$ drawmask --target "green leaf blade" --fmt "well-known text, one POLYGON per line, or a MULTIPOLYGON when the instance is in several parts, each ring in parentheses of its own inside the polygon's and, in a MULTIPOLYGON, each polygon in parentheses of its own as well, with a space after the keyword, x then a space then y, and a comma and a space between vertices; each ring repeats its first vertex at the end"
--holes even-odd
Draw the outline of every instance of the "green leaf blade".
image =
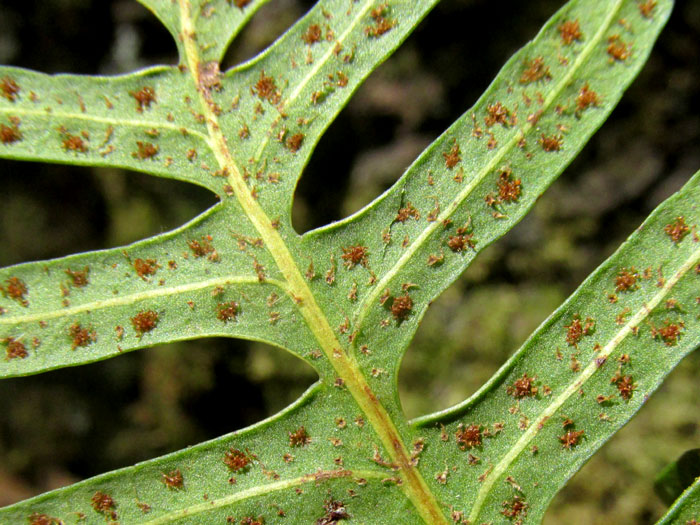
POLYGON ((438 440, 444 424, 448 441, 435 451, 443 462, 448 454, 460 465, 465 454, 479 455, 479 462, 454 476, 467 490, 474 506, 466 510, 472 520, 496 519, 504 510, 503 502, 526 504, 529 519, 539 520, 555 493, 598 448, 636 412, 678 362, 700 345, 700 318, 696 301, 700 269, 700 241, 688 234, 676 242, 671 238, 679 216, 691 226, 700 222, 700 172, 681 191, 664 202, 612 257, 593 273, 565 304, 552 315, 484 388, 460 406, 414 421, 419 428, 438 440), (462 452, 454 441, 461 428, 476 426, 491 433, 480 446, 462 452))
POLYGON ((657 525, 694 525, 700 522, 700 479, 697 479, 678 499, 665 515, 657 522, 657 525))

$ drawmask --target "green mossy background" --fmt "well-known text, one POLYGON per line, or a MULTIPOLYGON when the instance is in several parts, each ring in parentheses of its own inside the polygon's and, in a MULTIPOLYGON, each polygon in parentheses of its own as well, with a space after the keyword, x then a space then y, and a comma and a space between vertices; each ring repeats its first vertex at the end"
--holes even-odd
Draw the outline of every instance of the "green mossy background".
MULTIPOLYGON (((659 202, 678 188, 700 167, 700 2, 680 0, 647 65, 606 124, 521 224, 483 253, 461 279, 431 306, 403 363, 400 380, 406 413, 416 416, 451 405, 474 393, 584 278, 613 251, 659 202)), ((0 382, 0 506, 109 470, 147 459, 252 424, 291 403, 316 377, 301 360, 265 345, 215 338, 175 344, 137 352, 97 364, 0 382)), ((301 181, 295 203, 295 224, 300 232, 343 217, 367 203, 395 181, 420 151, 474 102, 510 55, 533 35, 563 2, 551 0, 444 0, 398 52, 368 79, 321 141, 301 181)), ((178 226, 215 202, 212 194, 189 185, 129 172, 0 161, 0 266, 126 244, 178 226)), ((545 520, 547 524, 653 523, 666 509, 652 489, 655 474, 686 450, 700 446, 700 352, 693 353, 676 370, 640 413, 583 468, 554 500, 545 520)), ((175 63, 175 47, 165 29, 135 0, 0 0, 0 62, 50 72, 116 74, 159 63, 175 63)), ((233 45, 226 58, 227 67, 253 56, 298 18, 312 2, 299 0, 271 0, 233 45)))

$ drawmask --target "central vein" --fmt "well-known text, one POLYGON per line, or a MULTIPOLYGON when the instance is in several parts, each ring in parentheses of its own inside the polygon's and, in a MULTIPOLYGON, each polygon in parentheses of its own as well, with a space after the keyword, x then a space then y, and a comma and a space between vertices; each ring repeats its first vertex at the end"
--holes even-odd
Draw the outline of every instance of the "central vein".
POLYGON ((290 292, 296 299, 299 310, 323 351, 376 432, 392 462, 398 466, 398 473, 402 480, 401 488, 425 521, 431 524, 444 524, 448 523, 437 502, 420 474, 410 461, 410 456, 393 421, 368 384, 353 357, 349 355, 338 340, 325 315, 318 305, 301 272, 280 234, 273 226, 271 220, 253 197, 227 145, 226 139, 218 123, 218 118, 212 107, 210 93, 200 81, 201 64, 189 0, 179 0, 181 27, 181 36, 183 40, 188 68, 195 79, 207 125, 211 146, 221 168, 227 168, 228 180, 236 198, 252 223, 258 231, 287 283, 290 292))

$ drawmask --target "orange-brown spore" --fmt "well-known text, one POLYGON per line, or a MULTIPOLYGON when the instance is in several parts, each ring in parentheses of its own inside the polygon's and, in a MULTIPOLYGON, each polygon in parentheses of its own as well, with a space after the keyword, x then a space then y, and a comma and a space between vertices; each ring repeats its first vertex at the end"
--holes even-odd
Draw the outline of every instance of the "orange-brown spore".
POLYGON ((385 3, 373 9, 370 14, 374 21, 373 25, 367 26, 365 29, 365 34, 372 38, 378 37, 390 31, 396 24, 396 20, 392 20, 387 17, 389 10, 389 6, 385 3))
POLYGON ((240 472, 245 470, 250 464, 253 458, 250 454, 234 448, 230 448, 225 454, 223 461, 230 470, 234 472, 240 472))
POLYGON ((219 303, 217 307, 217 319, 226 323, 233 320, 235 321, 239 311, 239 306, 237 302, 233 301, 229 301, 224 303, 219 303))
POLYGON ((88 328, 84 328, 81 324, 76 322, 69 327, 69 335, 72 340, 72 349, 79 347, 86 347, 97 339, 96 333, 88 328))
POLYGON ((543 57, 539 56, 525 63, 525 68, 519 80, 521 84, 529 84, 544 79, 550 79, 551 77, 549 67, 545 65, 543 57))
POLYGON ((619 35, 614 35, 608 38, 608 43, 607 52, 613 60, 619 61, 623 61, 630 57, 630 45, 622 41, 619 35))
POLYGON ((311 442, 311 437, 307 432, 304 426, 300 426, 298 429, 293 432, 289 432, 289 441, 290 447, 301 447, 306 445, 311 442))
POLYGON ((29 525, 62 525, 62 521, 59 519, 42 513, 34 512, 29 517, 29 525))
POLYGON ((156 259, 145 259, 137 258, 133 264, 134 268, 138 275, 140 277, 144 279, 148 276, 154 275, 159 267, 156 259))
POLYGON ((0 141, 3 144, 11 144, 19 141, 22 139, 22 135, 18 128, 16 124, 12 126, 8 126, 4 124, 0 124, 0 141))
POLYGON ((74 271, 69 268, 64 271, 71 279, 72 285, 76 287, 81 288, 89 284, 88 273, 89 275, 89 269, 86 265, 83 270, 74 271))
POLYGON ((137 158, 141 160, 149 159, 155 157, 159 152, 159 147, 152 144, 152 143, 140 141, 137 141, 137 151, 132 153, 132 157, 137 158))
POLYGON ((510 169, 506 169, 501 172, 499 176, 499 180, 497 184, 498 188, 498 194, 500 202, 506 202, 508 203, 517 202, 521 194, 521 179, 513 177, 510 169))
POLYGON ((184 478, 179 468, 168 473, 163 473, 161 477, 162 482, 170 489, 180 489, 184 487, 184 478))
POLYGON ((275 81, 273 77, 266 76, 264 71, 261 71, 260 77, 256 84, 252 88, 253 93, 257 95, 261 100, 266 100, 273 104, 278 104, 282 96, 277 89, 275 81))
POLYGON ((0 94, 9 101, 14 102, 17 96, 20 91, 20 87, 13 78, 6 76, 0 79, 0 94))
POLYGON ((480 425, 473 424, 465 427, 463 424, 460 424, 455 435, 458 446, 461 450, 465 450, 480 446, 482 445, 482 433, 480 425))
POLYGON ((684 217, 680 216, 675 219, 674 223, 667 224, 664 228, 665 233, 670 237, 673 242, 677 244, 681 242, 691 229, 686 225, 684 217))
POLYGON ((591 89, 587 83, 585 83, 577 95, 576 99, 576 103, 577 111, 582 111, 586 109, 590 106, 599 106, 599 98, 596 92, 591 89))
POLYGON ((300 133, 296 133, 287 139, 286 145, 289 150, 294 153, 298 151, 301 147, 303 143, 304 139, 304 134, 300 133))
POLYGON ((653 12, 657 4, 656 0, 646 0, 638 4, 639 12, 646 18, 653 18, 653 12))
POLYGON ((23 359, 27 357, 28 353, 25 345, 21 341, 13 337, 9 337, 3 341, 6 345, 6 359, 13 359, 18 358, 23 359))
POLYGON ((137 91, 132 91, 128 93, 136 100, 137 104, 137 111, 142 113, 144 108, 150 109, 151 103, 156 103, 156 97, 154 88, 149 86, 145 86, 137 91))
POLYGON ((393 316, 395 320, 400 321, 407 319, 412 310, 413 304, 412 300, 408 294, 404 294, 404 295, 394 298, 390 309, 393 316))
POLYGON ((578 20, 567 20, 561 24, 558 28, 560 34, 564 45, 569 45, 576 41, 580 41, 582 37, 578 20))
POLYGON ((512 385, 507 387, 507 393, 517 399, 536 396, 538 389, 534 384, 534 377, 529 377, 525 372, 522 377, 514 382, 512 385))
POLYGON ((653 338, 662 340, 666 346, 674 346, 679 340, 685 327, 683 322, 676 323, 666 320, 661 328, 652 327, 651 332, 653 338))
POLYGON ((617 292, 633 290, 637 288, 637 282, 639 275, 633 266, 630 268, 621 268, 617 275, 615 279, 615 289, 617 292))
POLYGON ((131 322, 134 329, 137 333, 139 337, 148 332, 152 331, 157 325, 159 321, 159 317, 158 313, 152 310, 147 310, 139 313, 135 316, 131 318, 131 322))
POLYGON ((105 515, 115 521, 117 517, 116 511, 115 513, 116 504, 112 497, 98 490, 91 498, 91 505, 94 510, 105 515))
POLYGON ((487 114, 484 119, 486 125, 490 127, 498 123, 502 124, 504 126, 508 126, 508 121, 509 111, 501 102, 497 102, 494 104, 487 106, 487 114))
POLYGON ((317 24, 311 24, 307 29, 301 36, 302 40, 307 44, 312 45, 320 41, 322 36, 321 27, 317 24))
POLYGON ((585 432, 582 430, 577 431, 571 430, 559 437, 563 448, 570 449, 578 445, 581 438, 585 432))
POLYGON ((0 286, 0 292, 2 292, 3 296, 8 297, 18 302, 24 306, 28 306, 28 302, 26 301, 25 296, 28 292, 28 289, 24 281, 14 276, 12 276, 5 280, 5 286, 0 286))
POLYGON ((554 135, 546 136, 545 134, 541 134, 541 136, 538 141, 544 151, 549 152, 555 152, 560 150, 563 140, 561 135, 554 135))
POLYGON ((569 325, 565 326, 566 330, 566 341, 571 346, 577 347, 583 336, 587 336, 591 334, 595 328, 595 321, 589 317, 583 323, 578 315, 575 315, 569 325))
POLYGON ((368 260, 368 247, 361 245, 352 245, 348 247, 342 247, 343 254, 341 257, 344 261, 344 265, 349 269, 350 269, 359 264, 367 268, 368 260))
POLYGON ((448 152, 443 152, 443 156, 445 160, 445 164, 448 169, 454 168, 461 160, 460 148, 456 141, 448 152))
POLYGON ((62 146, 64 150, 69 151, 73 151, 82 153, 86 153, 88 151, 88 147, 84 140, 80 136, 68 134, 66 134, 62 142, 62 146))

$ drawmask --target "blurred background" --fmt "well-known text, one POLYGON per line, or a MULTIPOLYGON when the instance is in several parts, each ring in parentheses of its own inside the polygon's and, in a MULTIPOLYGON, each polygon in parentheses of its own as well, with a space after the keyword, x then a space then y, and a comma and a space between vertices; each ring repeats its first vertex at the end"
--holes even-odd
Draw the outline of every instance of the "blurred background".
MULTIPOLYGON (((483 253, 461 279, 432 305, 402 365, 400 381, 405 411, 412 417, 446 407, 468 397, 520 346, 529 334, 607 257, 658 203, 680 187, 700 166, 700 1, 680 0, 647 65, 606 124, 521 224, 483 253)), ((292 402, 316 379, 313 370, 300 360, 262 344, 212 338, 157 347, 96 364, 0 382, 0 505, 194 444, 256 422, 292 402), (233 406, 226 401, 244 391, 245 404, 233 406), (218 417, 225 402, 228 420, 218 417)), ((392 184, 419 153, 475 101, 510 55, 530 38, 563 2, 554 0, 443 0, 394 56, 373 73, 325 135, 304 174, 296 196, 294 222, 299 233, 341 218, 366 204, 392 184), (489 21, 497 18, 501 29, 494 35, 489 21)), ((177 227, 216 202, 212 194, 191 185, 119 170, 47 165, 0 160, 0 266, 123 245, 177 227)), ((544 521, 548 524, 653 523, 666 509, 652 489, 653 477, 685 450, 700 446, 700 352, 693 353, 678 367, 640 413, 581 470, 555 499, 544 521)), ((52 73, 116 74, 155 64, 176 64, 175 47, 165 29, 135 0, 0 0, 0 62, 52 73)), ((307 0, 270 0, 235 42, 225 60, 227 67, 258 54, 312 5, 307 0)))

